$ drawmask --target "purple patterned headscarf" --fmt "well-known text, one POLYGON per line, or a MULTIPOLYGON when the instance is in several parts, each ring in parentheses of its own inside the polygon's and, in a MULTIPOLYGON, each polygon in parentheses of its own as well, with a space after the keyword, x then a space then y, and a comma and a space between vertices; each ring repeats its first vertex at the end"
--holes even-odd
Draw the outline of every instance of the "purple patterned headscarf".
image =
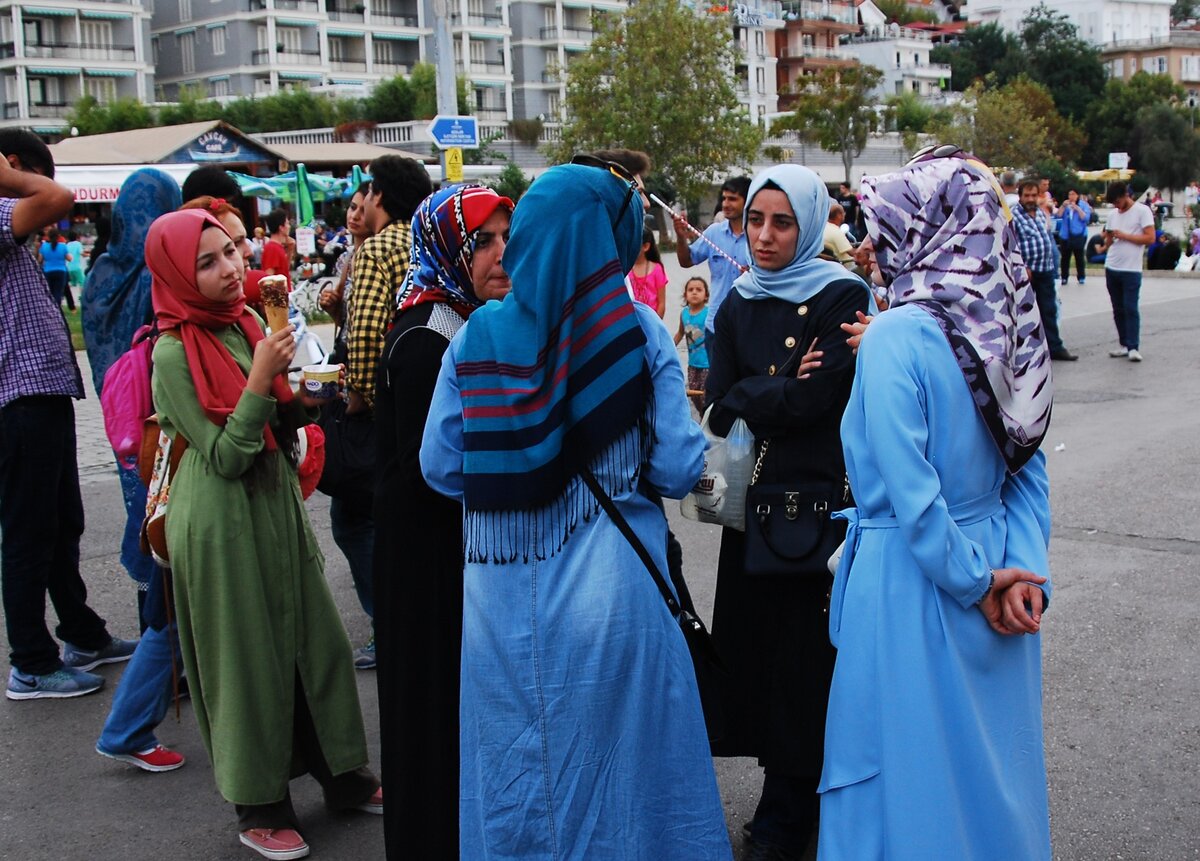
POLYGON ((998 185, 987 166, 971 158, 940 158, 913 164, 893 174, 862 178, 863 210, 892 305, 915 303, 935 317, 948 339, 977 406, 1011 473, 1017 472, 1038 449, 1049 426, 1053 397, 1050 356, 1032 285, 1018 249, 1018 238, 998 185))

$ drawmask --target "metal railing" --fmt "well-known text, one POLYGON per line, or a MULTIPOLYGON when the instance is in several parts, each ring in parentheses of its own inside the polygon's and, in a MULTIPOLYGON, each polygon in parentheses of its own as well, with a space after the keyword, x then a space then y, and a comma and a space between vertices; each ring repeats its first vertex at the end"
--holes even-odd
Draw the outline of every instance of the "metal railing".
POLYGON ((566 39, 589 40, 593 38, 595 30, 591 28, 569 27, 561 27, 555 25, 541 28, 539 34, 541 39, 566 39))
POLYGON ((367 64, 365 59, 340 59, 336 60, 331 60, 329 64, 332 71, 337 72, 352 72, 365 73, 367 70, 367 64))
MULTIPOLYGON (((300 51, 276 51, 274 60, 276 64, 284 66, 321 66, 320 52, 315 50, 302 50, 300 51)), ((269 49, 261 49, 251 52, 251 65, 269 65, 271 61, 271 53, 269 49)))
POLYGON ((365 17, 363 9, 344 9, 337 8, 328 10, 326 14, 329 20, 337 22, 362 23, 365 17))
MULTIPOLYGON (((504 26, 502 15, 473 14, 468 14, 465 22, 467 26, 496 28, 504 26)), ((463 17, 458 13, 453 13, 450 17, 451 26, 463 26, 463 17)))
MULTIPOLYGON (((57 41, 44 41, 32 43, 25 43, 24 54, 26 58, 49 59, 81 59, 111 61, 133 61, 136 57, 135 47, 131 45, 102 45, 57 41)), ((15 42, 0 43, 0 58, 11 58, 16 56, 15 42)))
POLYGON ((375 74, 392 75, 407 75, 411 72, 408 65, 376 60, 373 64, 373 70, 375 74))
POLYGON ((785 0, 782 5, 782 11, 785 18, 789 17, 819 21, 828 21, 836 23, 856 26, 858 22, 857 8, 852 3, 838 2, 820 2, 816 0, 785 0))

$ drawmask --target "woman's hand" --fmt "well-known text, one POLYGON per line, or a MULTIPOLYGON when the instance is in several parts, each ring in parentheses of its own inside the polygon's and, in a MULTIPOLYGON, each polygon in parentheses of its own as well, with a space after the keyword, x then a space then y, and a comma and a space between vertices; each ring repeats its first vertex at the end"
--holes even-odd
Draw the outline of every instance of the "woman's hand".
POLYGON ((857 354, 862 337, 873 318, 860 311, 856 312, 857 322, 853 323, 844 323, 840 324, 840 328, 851 336, 847 339, 847 343, 851 348, 853 353, 857 354))
POLYGON ((1039 586, 1046 582, 1046 578, 1029 571, 1017 568, 1006 568, 993 570, 994 581, 991 588, 978 605, 989 625, 998 633, 1005 635, 1028 633, 1037 633, 1040 627, 1044 596, 1039 586), (1025 606, 1027 602, 1030 607, 1028 612, 1025 606))
POLYGON ((339 364, 338 393, 332 398, 315 398, 309 395, 302 380, 296 391, 296 396, 306 408, 319 408, 335 400, 345 398, 344 389, 345 391, 346 373, 345 364, 339 364))
POLYGON ((819 339, 815 338, 810 346, 808 351, 802 358, 801 363, 797 370, 796 377, 799 379, 808 379, 811 375, 811 371, 821 366, 820 358, 824 356, 823 351, 814 350, 819 339))
POLYGON ((272 382, 277 375, 288 372, 297 348, 293 336, 296 327, 289 324, 279 331, 263 338, 256 344, 251 368, 247 382, 248 389, 264 397, 270 396, 272 382))

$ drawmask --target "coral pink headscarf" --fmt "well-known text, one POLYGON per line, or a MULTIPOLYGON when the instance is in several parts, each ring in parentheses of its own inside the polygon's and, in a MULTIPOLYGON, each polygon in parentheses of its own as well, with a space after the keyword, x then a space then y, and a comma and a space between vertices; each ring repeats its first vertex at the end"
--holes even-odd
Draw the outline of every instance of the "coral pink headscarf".
MULTIPOLYGON (((265 335, 242 297, 234 302, 214 302, 202 296, 196 285, 196 258, 202 230, 215 228, 228 235, 218 220, 205 210, 185 210, 165 214, 154 221, 146 238, 145 258, 152 275, 152 300, 160 331, 177 331, 183 344, 200 405, 213 423, 223 427, 246 387, 247 377, 213 330, 237 324, 241 329, 252 349, 265 335)), ((288 403, 294 395, 282 374, 272 382, 272 394, 281 403, 288 403)), ((264 441, 268 450, 277 449, 277 443, 269 427, 264 426, 264 441)))

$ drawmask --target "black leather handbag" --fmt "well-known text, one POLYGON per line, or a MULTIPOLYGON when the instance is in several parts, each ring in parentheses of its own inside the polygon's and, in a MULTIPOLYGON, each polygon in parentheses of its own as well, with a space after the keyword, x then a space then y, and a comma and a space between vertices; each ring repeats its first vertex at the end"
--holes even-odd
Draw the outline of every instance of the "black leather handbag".
MULTIPOLYGON (((672 615, 677 619, 691 656, 710 743, 718 740, 724 732, 724 714, 720 696, 721 688, 727 681, 729 672, 712 642, 711 635, 701 619, 690 609, 682 608, 647 550, 611 498, 600 486, 590 469, 585 467, 581 476, 601 506, 637 554, 654 581, 672 615)), ((682 595, 686 590, 685 586, 679 589, 682 595)))
POLYGON ((747 576, 804 576, 828 574, 827 561, 844 537, 831 519, 831 513, 849 502, 849 483, 819 482, 801 480, 787 483, 759 484, 758 477, 771 440, 765 439, 747 491, 743 571, 747 576))
POLYGON ((346 401, 337 399, 322 407, 319 424, 325 435, 325 463, 318 485, 319 490, 329 496, 345 499, 355 499, 369 506, 373 493, 376 474, 377 445, 374 416, 371 410, 356 414, 346 414, 346 401))

